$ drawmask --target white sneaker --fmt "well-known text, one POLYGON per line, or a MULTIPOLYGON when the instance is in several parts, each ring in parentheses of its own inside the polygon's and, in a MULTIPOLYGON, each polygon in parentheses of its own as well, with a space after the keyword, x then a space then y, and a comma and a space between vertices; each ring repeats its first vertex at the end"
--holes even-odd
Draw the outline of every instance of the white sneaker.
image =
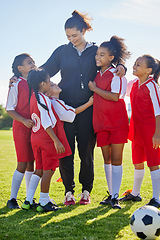
POLYGON ((90 200, 90 193, 86 190, 84 190, 81 195, 81 199, 79 203, 82 205, 86 205, 91 203, 90 200))
POLYGON ((68 206, 69 205, 75 205, 75 202, 76 198, 75 200, 74 196, 71 191, 70 191, 66 193, 65 197, 64 204, 68 206))

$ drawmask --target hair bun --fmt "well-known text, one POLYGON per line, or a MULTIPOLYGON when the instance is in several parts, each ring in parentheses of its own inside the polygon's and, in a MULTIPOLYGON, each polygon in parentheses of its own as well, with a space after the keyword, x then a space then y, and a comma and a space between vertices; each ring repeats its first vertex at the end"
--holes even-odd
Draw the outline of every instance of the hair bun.
POLYGON ((81 14, 76 10, 75 9, 72 13, 72 16, 78 18, 83 21, 84 21, 84 19, 82 15, 83 14, 81 14))

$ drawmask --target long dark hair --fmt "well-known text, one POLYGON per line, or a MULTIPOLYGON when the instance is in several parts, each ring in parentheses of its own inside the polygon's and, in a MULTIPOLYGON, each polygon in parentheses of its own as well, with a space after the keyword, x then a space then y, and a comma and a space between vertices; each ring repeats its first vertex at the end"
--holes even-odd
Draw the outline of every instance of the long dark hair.
POLYGON ((12 71, 17 78, 21 76, 21 74, 18 69, 18 66, 22 66, 25 59, 32 56, 30 56, 30 55, 26 53, 21 53, 23 54, 17 55, 14 59, 14 60, 12 64, 12 71))
POLYGON ((111 56, 114 56, 114 60, 113 58, 112 63, 116 65, 120 63, 123 64, 125 63, 126 59, 128 59, 130 56, 131 54, 128 50, 127 52, 127 47, 124 43, 124 39, 122 38, 120 38, 116 36, 112 36, 110 40, 111 41, 106 41, 101 44, 100 47, 104 47, 107 48, 111 56))
POLYGON ((158 83, 158 79, 160 75, 160 61, 156 59, 155 59, 150 55, 144 54, 146 55, 144 55, 141 57, 146 59, 147 68, 151 68, 152 70, 151 74, 153 74, 153 77, 156 83, 158 83))
POLYGON ((42 103, 40 101, 38 93, 39 86, 41 82, 46 82, 49 75, 45 70, 41 69, 37 69, 35 70, 31 70, 28 74, 27 80, 29 88, 29 102, 30 100, 31 95, 32 91, 33 88, 33 90, 38 103, 46 110, 49 111, 48 107, 42 103))
POLYGON ((72 17, 70 17, 65 23, 65 27, 64 25, 65 30, 69 28, 74 28, 74 27, 81 32, 82 32, 84 28, 85 31, 88 31, 93 30, 91 24, 92 17, 91 19, 88 15, 89 14, 83 14, 79 12, 76 9, 74 12, 73 10, 72 17))

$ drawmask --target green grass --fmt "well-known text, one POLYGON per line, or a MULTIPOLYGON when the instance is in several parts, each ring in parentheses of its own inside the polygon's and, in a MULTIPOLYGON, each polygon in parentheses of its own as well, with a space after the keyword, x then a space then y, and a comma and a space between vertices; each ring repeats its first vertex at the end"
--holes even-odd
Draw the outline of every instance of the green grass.
MULTIPOLYGON (((146 204, 152 196, 152 189, 150 175, 148 168, 146 168, 145 175, 141 190, 141 194, 143 198, 142 202, 121 204, 122 208, 121 210, 115 210, 108 206, 101 206, 99 203, 105 195, 107 189, 103 166, 103 161, 100 148, 95 148, 95 175, 94 186, 91 195, 91 204, 86 206, 80 206, 77 200, 76 205, 67 207, 63 205, 64 191, 63 184, 55 181, 60 177, 59 170, 56 170, 56 172, 52 179, 50 190, 50 195, 62 209, 62 210, 55 212, 43 213, 39 214, 33 210, 28 211, 18 210, 10 210, 6 207, 6 203, 10 196, 10 191, 13 172, 15 171, 16 165, 16 157, 11 130, 1 130, 0 133, 0 239, 12 240, 16 239, 17 240, 27 239, 36 240, 40 239, 43 240, 50 239, 58 240, 62 239, 69 240, 106 240, 123 239, 127 240, 132 239, 137 239, 132 232, 129 224, 132 213, 139 207, 146 204)), ((123 165, 123 178, 119 196, 127 189, 132 188, 133 183, 134 169, 131 160, 131 154, 130 143, 125 145, 123 165)), ((78 201, 77 195, 81 193, 81 186, 78 181, 79 163, 79 159, 76 152, 75 161, 75 183, 76 181, 75 196, 78 201)), ((25 181, 23 180, 20 190, 17 197, 23 202, 25 197, 25 181)), ((40 188, 38 187, 35 197, 39 199, 40 188)))

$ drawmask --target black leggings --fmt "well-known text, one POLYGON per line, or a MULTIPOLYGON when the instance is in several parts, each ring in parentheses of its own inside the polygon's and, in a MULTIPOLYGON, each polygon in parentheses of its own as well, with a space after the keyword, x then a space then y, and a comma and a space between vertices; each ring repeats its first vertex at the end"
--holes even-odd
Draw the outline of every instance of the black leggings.
POLYGON ((74 193, 75 182, 74 181, 74 163, 75 143, 75 139, 77 142, 77 144, 79 156, 81 161, 80 168, 79 177, 79 181, 82 185, 82 191, 86 190, 90 192, 92 192, 91 191, 93 187, 94 173, 93 164, 93 152, 95 144, 95 136, 93 131, 92 120, 92 107, 90 107, 83 112, 77 115, 73 123, 69 123, 65 122, 64 125, 65 132, 73 154, 64 158, 60 159, 59 167, 64 186, 65 186, 65 193, 69 191, 73 192, 74 193))

